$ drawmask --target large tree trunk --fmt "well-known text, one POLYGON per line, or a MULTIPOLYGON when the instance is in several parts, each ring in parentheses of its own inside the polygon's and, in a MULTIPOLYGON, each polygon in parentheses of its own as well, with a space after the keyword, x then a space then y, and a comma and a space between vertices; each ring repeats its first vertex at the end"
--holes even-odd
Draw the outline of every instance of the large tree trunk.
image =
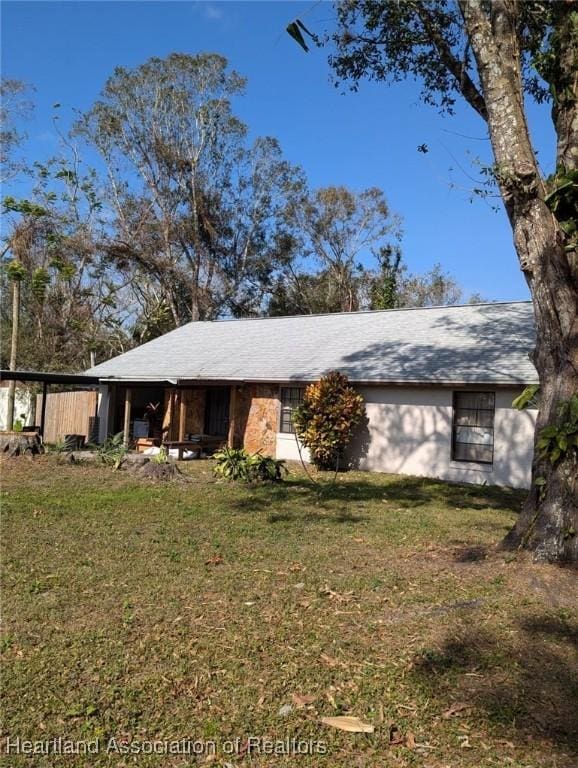
MULTIPOLYGON (((529 277, 529 283, 532 291, 537 331, 537 341, 533 359, 539 375, 540 383, 539 412, 536 427, 536 443, 543 428, 557 422, 560 405, 578 393, 578 278, 557 236, 557 227, 550 213, 540 201, 544 209, 541 216, 534 215, 530 222, 521 220, 514 229, 532 233, 532 239, 523 238, 516 243, 521 259, 538 265, 529 277)), ((520 547, 534 551, 536 559, 564 563, 578 563, 578 464, 575 451, 571 450, 553 465, 548 457, 541 458, 536 447, 532 475, 532 487, 516 525, 506 538, 504 544, 512 549, 520 547)))
MULTIPOLYGON (((578 394, 578 270, 576 260, 565 248, 565 235, 545 201, 546 191, 531 144, 524 108, 517 23, 518 5, 516 0, 494 0, 488 16, 483 0, 460 0, 460 6, 477 65, 487 112, 487 121, 496 164, 495 174, 512 228, 517 254, 532 295, 536 323, 537 341, 533 359, 540 379, 540 406, 536 431, 536 443, 543 428, 556 423, 561 404, 578 394)), ((516 526, 505 539, 505 545, 533 549, 537 560, 578 563, 578 513, 576 452, 571 449, 554 464, 539 456, 536 445, 531 490, 516 526)), ((574 66, 560 56, 561 77, 565 78, 565 115, 558 114, 558 164, 569 170, 578 164, 576 132, 578 128, 576 116, 577 78, 561 71, 564 63, 574 66), (572 135, 561 137, 564 130, 572 135)), ((555 22, 560 41, 572 38, 570 7, 560 4, 555 22)))

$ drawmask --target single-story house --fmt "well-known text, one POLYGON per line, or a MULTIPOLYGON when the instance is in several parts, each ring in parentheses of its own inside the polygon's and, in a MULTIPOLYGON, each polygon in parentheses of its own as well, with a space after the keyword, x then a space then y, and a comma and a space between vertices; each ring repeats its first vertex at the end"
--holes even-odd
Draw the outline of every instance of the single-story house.
POLYGON ((201 434, 220 437, 230 445, 286 459, 297 459, 299 455, 291 417, 293 409, 301 402, 305 386, 331 370, 343 371, 365 399, 367 420, 359 430, 349 458, 360 469, 440 478, 444 480, 529 487, 536 411, 515 411, 511 403, 524 387, 538 380, 530 359, 535 333, 532 307, 530 301, 301 316, 192 322, 85 372, 99 379, 100 438, 128 427, 132 437, 161 435, 180 442, 201 434))

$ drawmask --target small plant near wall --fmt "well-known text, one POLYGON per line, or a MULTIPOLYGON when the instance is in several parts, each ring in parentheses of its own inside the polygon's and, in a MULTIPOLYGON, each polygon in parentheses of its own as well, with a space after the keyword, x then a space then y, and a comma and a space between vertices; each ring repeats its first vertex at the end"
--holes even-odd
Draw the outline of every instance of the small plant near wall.
POLYGON ((157 454, 152 457, 151 461, 156 464, 165 464, 169 463, 169 457, 168 452, 165 446, 161 446, 157 454))
POLYGON ((293 419, 297 436, 303 446, 309 449, 312 461, 319 470, 338 470, 342 464, 344 452, 351 442, 356 428, 361 422, 365 414, 365 408, 363 398, 349 383, 348 377, 337 371, 332 371, 321 378, 319 382, 309 385, 305 390, 303 402, 295 411, 293 419))
POLYGON ((214 474, 226 480, 249 483, 254 482, 278 482, 282 480, 282 475, 286 470, 284 461, 265 456, 259 453, 251 454, 244 449, 237 449, 226 447, 212 455, 216 463, 213 469, 214 474))
POLYGON ((129 449, 124 445, 124 433, 122 431, 112 436, 109 436, 102 444, 97 446, 97 454, 100 461, 105 464, 112 467, 115 471, 119 469, 129 449))
POLYGON ((58 439, 56 442, 50 445, 45 445, 46 450, 50 453, 63 454, 67 452, 65 443, 63 439, 58 439))
POLYGON ((221 478, 232 481, 249 482, 249 475, 247 462, 249 455, 244 449, 238 449, 226 447, 212 455, 215 462, 213 473, 221 478))
POLYGON ((266 482, 280 482, 283 478, 283 474, 288 472, 284 461, 276 459, 256 453, 251 456, 249 460, 250 473, 253 481, 266 482))
POLYGON ((521 394, 512 401, 512 405, 515 409, 522 410, 529 408, 535 409, 539 408, 539 401, 540 389, 539 385, 529 385, 523 390, 521 394))

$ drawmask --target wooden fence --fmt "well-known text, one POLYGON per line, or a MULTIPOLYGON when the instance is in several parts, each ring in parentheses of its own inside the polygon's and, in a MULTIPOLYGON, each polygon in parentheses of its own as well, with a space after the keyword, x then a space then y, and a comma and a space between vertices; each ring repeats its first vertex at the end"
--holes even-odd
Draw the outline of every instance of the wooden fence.
MULTIPOLYGON (((64 435, 71 434, 84 435, 88 441, 90 428, 89 419, 97 415, 98 392, 94 391, 76 391, 53 393, 47 395, 44 435, 44 442, 53 443, 64 439, 64 435)), ((37 417, 35 422, 39 423, 42 406, 42 395, 37 395, 36 410, 37 417)))

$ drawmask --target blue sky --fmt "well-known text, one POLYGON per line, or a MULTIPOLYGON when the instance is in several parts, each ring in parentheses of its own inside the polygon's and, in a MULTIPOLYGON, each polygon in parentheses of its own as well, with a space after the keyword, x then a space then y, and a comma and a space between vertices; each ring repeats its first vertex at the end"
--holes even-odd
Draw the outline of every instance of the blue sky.
MULTIPOLYGON (((440 117, 434 109, 419 103, 417 86, 410 82, 391 87, 364 82, 357 94, 333 86, 325 50, 302 51, 284 32, 287 23, 298 17, 309 27, 321 32, 332 24, 332 4, 324 2, 134 2, 2 2, 2 75, 19 79, 34 85, 35 116, 28 126, 27 155, 33 159, 44 159, 56 151, 57 143, 52 124, 53 103, 60 102, 63 122, 75 109, 88 109, 116 65, 135 66, 152 56, 163 56, 171 52, 217 52, 227 57, 233 67, 249 79, 246 94, 235 103, 235 111, 249 126, 253 135, 277 136, 288 159, 303 166, 313 187, 341 183, 357 190, 376 185, 384 190, 392 209, 403 217, 403 256, 412 271, 426 271, 437 261, 455 276, 467 292, 478 292, 489 299, 527 299, 527 287, 517 265, 510 229, 502 209, 496 214, 485 200, 470 202, 471 176, 477 176, 474 158, 491 161, 482 121, 464 105, 454 118, 440 117), (426 156, 417 152, 417 146, 425 142, 431 150, 426 156)), ((532 127, 540 157, 548 171, 555 144, 546 107, 531 109, 532 127)))

